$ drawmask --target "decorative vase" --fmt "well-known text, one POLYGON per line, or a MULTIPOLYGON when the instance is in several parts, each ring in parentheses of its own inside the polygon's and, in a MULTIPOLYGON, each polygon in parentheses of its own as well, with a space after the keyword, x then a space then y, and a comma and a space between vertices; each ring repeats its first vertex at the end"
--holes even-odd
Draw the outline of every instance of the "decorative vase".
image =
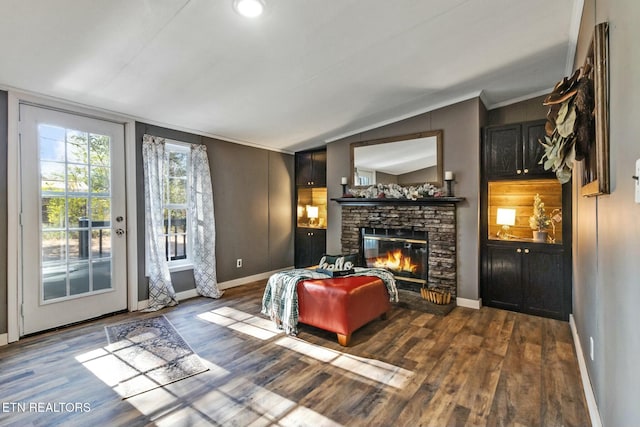
POLYGON ((548 232, 546 231, 533 231, 533 241, 538 242, 543 242, 543 243, 547 241, 548 232))

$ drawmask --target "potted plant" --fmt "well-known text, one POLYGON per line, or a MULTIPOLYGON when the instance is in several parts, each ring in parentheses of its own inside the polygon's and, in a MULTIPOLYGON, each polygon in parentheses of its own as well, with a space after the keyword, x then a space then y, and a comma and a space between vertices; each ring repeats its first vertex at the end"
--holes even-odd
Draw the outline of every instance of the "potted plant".
POLYGON ((544 204, 544 203, 538 193, 534 196, 533 211, 533 215, 530 216, 529 220, 529 224, 533 232, 533 240, 537 242, 546 242, 547 240, 548 233, 547 229, 551 223, 551 218, 546 214, 544 204))

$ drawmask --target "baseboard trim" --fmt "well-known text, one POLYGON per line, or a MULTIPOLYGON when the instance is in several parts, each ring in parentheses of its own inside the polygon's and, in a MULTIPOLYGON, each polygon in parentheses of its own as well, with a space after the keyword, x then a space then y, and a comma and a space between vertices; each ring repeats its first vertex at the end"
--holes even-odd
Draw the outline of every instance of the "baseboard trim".
POLYGON ((290 270, 294 268, 294 266, 290 266, 288 267, 266 272, 227 281, 218 283, 218 287, 222 290, 227 289, 234 287, 243 285, 260 280, 267 279, 273 274, 281 271, 290 270))
MULTIPOLYGON (((257 274, 256 275, 248 276, 232 280, 218 283, 218 289, 223 290, 243 285, 260 280, 267 279, 273 274, 280 271, 289 270, 295 267, 291 266, 285 268, 257 274)), ((188 290, 176 293, 177 300, 180 301, 196 297, 199 295, 195 289, 188 290)), ((137 310, 143 310, 147 308, 149 304, 148 300, 138 301, 137 310)))
POLYGON ((8 344, 8 334, 6 333, 2 334, 0 334, 0 346, 3 346, 8 344))
POLYGON ((456 299, 456 305, 462 307, 470 308, 475 309, 480 309, 482 305, 481 303, 481 299, 477 299, 477 300, 458 297, 456 299))
POLYGON ((573 314, 570 314, 569 321, 570 327, 572 334, 580 372, 587 405, 591 421, 592 427, 602 427, 602 424, 594 393, 586 366, 586 362, 577 330, 573 314))

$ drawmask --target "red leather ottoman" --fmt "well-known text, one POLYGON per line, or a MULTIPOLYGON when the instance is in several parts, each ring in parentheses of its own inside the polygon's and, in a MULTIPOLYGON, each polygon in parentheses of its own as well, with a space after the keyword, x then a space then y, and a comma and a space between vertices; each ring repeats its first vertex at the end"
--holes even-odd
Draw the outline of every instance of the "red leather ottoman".
POLYGON ((369 276, 352 276, 346 277, 323 279, 310 279, 299 282, 297 286, 299 321, 303 323, 336 333, 340 345, 347 346, 354 331, 378 317, 386 318, 387 313, 391 307, 389 295, 385 285, 380 278, 369 276))

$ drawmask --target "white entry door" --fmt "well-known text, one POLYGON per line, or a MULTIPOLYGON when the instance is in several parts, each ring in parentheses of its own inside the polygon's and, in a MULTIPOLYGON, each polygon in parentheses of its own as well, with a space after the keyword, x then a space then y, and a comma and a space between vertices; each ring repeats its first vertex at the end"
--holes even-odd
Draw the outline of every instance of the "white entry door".
POLYGON ((22 308, 21 335, 28 334, 88 319, 127 308, 125 182, 124 163, 124 125, 26 104, 20 104, 21 240, 22 308))

